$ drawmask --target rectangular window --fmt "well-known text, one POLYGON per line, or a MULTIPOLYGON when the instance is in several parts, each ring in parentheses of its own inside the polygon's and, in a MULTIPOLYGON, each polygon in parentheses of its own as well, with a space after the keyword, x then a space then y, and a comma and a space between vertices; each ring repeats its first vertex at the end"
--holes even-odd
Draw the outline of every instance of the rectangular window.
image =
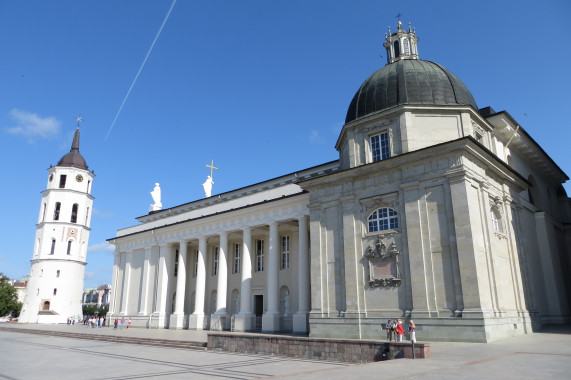
POLYGON ((68 176, 64 175, 60 175, 59 189, 60 188, 65 188, 66 181, 66 177, 68 176))
POLYGON ((193 274, 193 277, 195 277, 197 276, 198 262, 199 256, 199 252, 197 249, 195 257, 195 262, 193 274))
POLYGON ((260 272, 264 270, 264 240, 256 240, 256 272, 260 272))
POLYGON ((178 248, 175 252, 175 260, 174 273, 174 277, 177 277, 178 273, 179 257, 179 251, 178 248))
POLYGON ((53 255, 55 251, 55 247, 56 241, 55 239, 52 239, 51 247, 50 251, 50 255, 53 255))
POLYGON ((67 250, 67 255, 70 255, 71 254, 72 240, 70 240, 68 241, 67 250))
POLYGON ((375 162, 389 158, 390 158, 389 136, 388 132, 384 132, 377 135, 371 136, 371 143, 372 161, 375 162))
POLYGON ((236 243, 234 247, 234 258, 233 273, 240 273, 241 255, 241 245, 238 243, 236 243))
POLYGON ((219 247, 215 247, 214 250, 213 258, 212 273, 213 276, 216 276, 218 272, 218 268, 219 252, 219 247))
POLYGON ((289 269, 290 247, 290 237, 288 236, 282 236, 281 253, 281 269, 289 269))

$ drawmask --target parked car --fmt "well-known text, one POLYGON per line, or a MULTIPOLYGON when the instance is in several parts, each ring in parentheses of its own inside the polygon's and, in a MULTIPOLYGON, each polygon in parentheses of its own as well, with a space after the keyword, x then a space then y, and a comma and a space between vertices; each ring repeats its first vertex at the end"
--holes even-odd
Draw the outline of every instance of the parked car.
POLYGON ((3 323, 10 322, 10 318, 6 317, 0 317, 0 323, 3 323))

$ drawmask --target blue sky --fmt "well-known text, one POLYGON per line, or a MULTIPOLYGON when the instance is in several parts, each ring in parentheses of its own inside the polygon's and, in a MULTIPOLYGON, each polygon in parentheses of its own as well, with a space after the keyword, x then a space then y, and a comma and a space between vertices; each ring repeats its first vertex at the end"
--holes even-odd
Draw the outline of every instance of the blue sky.
POLYGON ((478 106, 508 111, 567 174, 571 174, 571 161, 568 149, 571 133, 567 113, 570 107, 569 42, 571 38, 571 3, 567 1, 349 1, 177 1, 107 140, 108 131, 168 11, 173 0, 0 1, 0 144, 3 212, 1 219, 0 271, 14 279, 28 274, 41 198, 47 182, 47 168, 70 150, 77 115, 83 116, 80 151, 97 176, 93 183, 94 206, 85 287, 111 282, 113 253, 106 242, 118 229, 137 224, 135 217, 147 214, 155 181, 161 184, 164 209, 204 197, 201 185, 210 171, 204 166, 214 159, 214 195, 338 158, 334 147, 352 97, 363 81, 387 61, 382 45, 388 24, 394 29, 398 11, 405 25, 410 21, 418 33, 420 58, 438 62, 462 79, 473 94, 478 106))

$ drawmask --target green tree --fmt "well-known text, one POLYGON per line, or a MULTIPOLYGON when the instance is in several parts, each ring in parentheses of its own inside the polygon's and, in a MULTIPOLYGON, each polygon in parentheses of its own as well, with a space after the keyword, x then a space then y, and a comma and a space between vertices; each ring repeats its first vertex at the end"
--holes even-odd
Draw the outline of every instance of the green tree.
POLYGON ((22 305, 18 300, 17 291, 9 282, 9 278, 4 275, 5 274, 0 273, 0 316, 13 315, 11 316, 16 317, 19 315, 22 305))

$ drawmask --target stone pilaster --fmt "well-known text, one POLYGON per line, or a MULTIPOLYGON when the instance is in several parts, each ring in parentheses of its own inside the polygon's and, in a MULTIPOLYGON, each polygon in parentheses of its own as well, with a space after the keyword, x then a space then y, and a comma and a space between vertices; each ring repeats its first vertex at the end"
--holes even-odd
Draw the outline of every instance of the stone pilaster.
POLYGON ((149 284, 150 272, 150 263, 151 253, 152 247, 145 247, 145 254, 143 267, 142 278, 142 286, 140 294, 139 307, 139 315, 147 315, 148 313, 149 284))
POLYGON ((132 251, 130 251, 125 254, 126 256, 124 272, 123 286, 122 295, 121 310, 120 315, 128 315, 129 292, 131 272, 132 251))
POLYGON ((309 301, 309 290, 310 276, 309 268, 310 264, 309 259, 308 219, 306 215, 298 219, 299 225, 299 239, 298 256, 299 260, 298 269, 298 287, 299 291, 298 298, 298 311, 293 316, 293 333, 306 333, 309 331, 308 316, 310 306, 309 301))
POLYGON ((186 285, 186 273, 187 251, 187 240, 181 240, 178 255, 178 263, 175 306, 175 312, 171 315, 169 327, 171 329, 180 329, 184 328, 185 315, 184 312, 184 305, 186 285))

